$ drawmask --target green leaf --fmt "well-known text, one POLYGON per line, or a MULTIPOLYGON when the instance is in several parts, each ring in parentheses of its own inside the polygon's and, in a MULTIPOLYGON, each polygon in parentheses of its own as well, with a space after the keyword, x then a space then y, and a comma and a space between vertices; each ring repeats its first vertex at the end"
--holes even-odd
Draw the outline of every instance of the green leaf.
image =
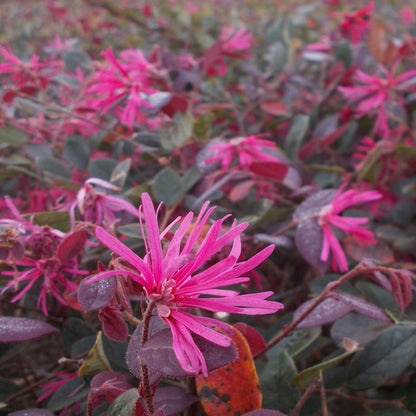
POLYGON ((345 68, 349 68, 351 66, 352 60, 352 53, 351 49, 350 42, 343 41, 338 44, 334 51, 335 60, 343 62, 345 68))
POLYGON ((369 413, 368 414, 367 416, 416 416, 416 414, 405 409, 392 407, 385 407, 384 409, 369 413))
POLYGON ((262 408, 279 410, 285 413, 289 413, 294 407, 300 398, 300 392, 299 388, 293 385, 292 380, 296 376, 297 372, 294 362, 286 350, 281 350, 270 359, 262 371, 259 376, 261 388, 263 395, 262 408))
POLYGON ((416 353, 416 327, 410 326, 399 325, 387 329, 365 346, 364 350, 357 353, 352 362, 350 367, 348 387, 357 390, 362 390, 378 386, 390 378, 401 374, 411 363, 416 353))
POLYGON ((4 143, 8 145, 15 146, 17 147, 26 142, 30 140, 29 134, 24 131, 12 126, 6 126, 0 129, 0 143, 4 143))
POLYGON ((287 51, 285 47, 282 42, 277 42, 269 47, 266 57, 268 64, 268 71, 272 73, 273 75, 277 76, 283 69, 286 63, 287 59, 287 51))
POLYGON ((129 174, 130 169, 132 160, 129 158, 125 160, 117 164, 117 165, 113 170, 111 174, 110 181, 113 184, 121 188, 123 188, 124 185, 129 174))
POLYGON ((68 180, 71 178, 71 169, 67 166, 63 164, 61 160, 53 157, 40 157, 36 160, 36 164, 40 170, 46 173, 58 178, 62 178, 68 180))
POLYGON ((108 410, 107 416, 130 416, 134 415, 135 406, 138 399, 138 393, 137 388, 133 388, 128 390, 116 398, 108 410))
POLYGON ((33 218, 34 223, 41 226, 46 225, 53 228, 66 232, 70 230, 71 226, 70 222, 69 213, 67 212, 48 211, 46 212, 38 212, 34 214, 26 214, 22 216, 27 219, 33 218))
POLYGON ((293 120, 285 141, 285 149, 287 156, 293 160, 297 159, 297 154, 303 142, 309 126, 310 118, 308 115, 297 115, 293 120))
POLYGON ((76 73, 77 69, 79 68, 88 73, 91 67, 92 61, 88 54, 85 51, 76 49, 70 49, 65 53, 64 58, 65 67, 72 73, 76 73))
POLYGON ((314 379, 314 378, 318 376, 320 371, 324 372, 332 367, 347 357, 356 352, 356 350, 351 350, 337 356, 324 361, 318 364, 308 368, 302 371, 294 377, 293 383, 302 388, 306 388, 314 379))
POLYGON ((293 331, 290 336, 285 338, 281 341, 275 346, 268 351, 267 355, 270 357, 272 356, 279 350, 285 349, 293 359, 295 357, 313 343, 319 336, 321 332, 321 327, 312 328, 297 330, 293 331))
POLYGON ((94 328, 82 319, 70 317, 65 323, 62 333, 63 341, 66 350, 69 354, 72 350, 72 346, 74 343, 82 338, 90 336, 95 336, 97 332, 94 328))
POLYGON ((88 167, 91 150, 89 145, 86 139, 80 136, 76 135, 68 135, 65 141, 63 155, 66 161, 77 168, 85 171, 88 167))
POLYGON ((95 159, 91 160, 89 166, 89 170, 90 176, 102 179, 109 181, 111 177, 113 171, 117 165, 117 162, 112 159, 106 158, 95 159))
POLYGON ((180 147, 188 141, 192 134, 193 128, 193 119, 190 113, 185 113, 177 112, 173 118, 173 123, 172 123, 164 128, 161 133, 161 144, 164 149, 170 151, 180 147))
POLYGON ((195 166, 187 170, 182 179, 183 191, 185 193, 191 189, 200 179, 201 178, 201 174, 200 170, 196 167, 195 166))
POLYGON ((153 188, 153 193, 157 200, 161 202, 170 207, 180 199, 183 195, 183 189, 181 177, 171 168, 167 167, 158 173, 154 179, 153 188))
POLYGON ((104 335, 103 334, 102 341, 103 349, 108 360, 112 368, 116 371, 129 371, 126 363, 127 343, 115 341, 111 339, 104 335))
POLYGON ((360 344, 364 344, 370 341, 378 335, 383 330, 390 326, 389 324, 374 320, 363 315, 353 312, 351 312, 335 322, 331 328, 331 337, 338 346, 342 346, 344 337, 352 339, 360 344))
POLYGON ((48 404, 48 409, 51 411, 55 411, 60 410, 66 407, 87 396, 89 391, 89 382, 92 377, 77 377, 66 383, 53 394, 48 404))

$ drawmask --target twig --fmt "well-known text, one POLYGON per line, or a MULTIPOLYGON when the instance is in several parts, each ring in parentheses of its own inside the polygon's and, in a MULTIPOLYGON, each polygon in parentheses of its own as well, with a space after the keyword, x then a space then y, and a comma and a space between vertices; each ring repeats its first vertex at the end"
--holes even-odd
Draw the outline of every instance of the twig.
POLYGON ((329 283, 321 294, 313 300, 307 308, 295 319, 289 324, 285 326, 278 335, 268 342, 264 350, 254 356, 256 358, 265 353, 269 349, 275 345, 287 336, 291 334, 292 331, 296 329, 297 325, 304 319, 325 299, 335 290, 349 280, 358 275, 378 271, 390 275, 396 273, 395 269, 381 266, 366 266, 361 263, 344 275, 340 277, 337 281, 329 283))
POLYGON ((303 406, 310 397, 311 395, 319 384, 319 379, 315 378, 305 391, 303 395, 292 411, 289 416, 295 416, 299 413, 303 406))

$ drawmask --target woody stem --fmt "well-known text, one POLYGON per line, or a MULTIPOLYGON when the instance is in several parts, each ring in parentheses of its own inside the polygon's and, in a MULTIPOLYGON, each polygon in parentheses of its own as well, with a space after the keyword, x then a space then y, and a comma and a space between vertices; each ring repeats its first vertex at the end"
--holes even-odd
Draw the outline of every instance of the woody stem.
MULTIPOLYGON (((148 368, 141 360, 141 394, 145 404, 148 414, 150 415, 154 413, 153 395, 151 389, 149 381, 148 368)), ((152 315, 152 311, 154 307, 154 302, 150 302, 147 307, 144 313, 142 321, 142 327, 141 346, 142 349, 148 338, 150 319, 152 315)))

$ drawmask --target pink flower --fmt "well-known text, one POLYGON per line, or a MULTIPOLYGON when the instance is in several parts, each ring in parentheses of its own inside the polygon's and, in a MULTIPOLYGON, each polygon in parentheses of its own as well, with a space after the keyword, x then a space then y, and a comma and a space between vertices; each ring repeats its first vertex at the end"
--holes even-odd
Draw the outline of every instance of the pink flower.
POLYGON ((361 226, 370 220, 366 217, 345 217, 338 215, 344 210, 349 207, 359 204, 379 200, 383 196, 377 191, 372 191, 360 192, 353 190, 344 191, 346 184, 339 188, 332 202, 324 206, 320 211, 318 215, 318 222, 323 231, 323 244, 320 259, 324 262, 328 260, 330 254, 332 254, 332 266, 334 270, 338 270, 342 272, 348 271, 348 265, 346 257, 337 238, 331 228, 334 227, 344 232, 353 235, 355 238, 364 242, 375 243, 374 233, 361 226))
POLYGON ((255 161, 264 161, 279 162, 278 158, 271 155, 273 152, 278 153, 278 150, 275 144, 269 140, 259 139, 260 135, 253 135, 251 136, 234 138, 225 143, 223 142, 215 144, 209 148, 209 152, 214 152, 213 156, 206 159, 203 163, 210 163, 221 162, 221 167, 226 170, 230 168, 232 163, 236 158, 238 161, 236 168, 247 169, 250 164, 255 161))
POLYGON ((214 208, 208 208, 209 202, 205 203, 195 221, 193 213, 189 212, 183 219, 177 218, 163 230, 159 231, 157 215, 148 193, 143 193, 140 220, 147 253, 142 259, 118 240, 98 226, 96 230, 96 237, 105 245, 122 258, 123 262, 115 262, 117 269, 99 273, 88 279, 90 283, 106 277, 122 274, 129 277, 142 286, 146 301, 155 307, 160 318, 170 327, 173 337, 173 348, 180 364, 184 370, 192 374, 201 372, 207 376, 207 366, 204 357, 192 338, 191 333, 197 334, 214 343, 225 347, 232 343, 229 337, 211 328, 215 326, 227 328, 225 324, 212 318, 189 314, 189 308, 199 308, 214 312, 219 311, 252 315, 273 313, 282 308, 283 304, 265 300, 274 292, 268 292, 239 295, 237 291, 219 288, 249 281, 249 277, 240 277, 253 269, 266 259, 274 249, 272 245, 267 247, 246 261, 238 262, 241 252, 241 234, 248 224, 244 223, 237 225, 235 221, 227 231, 221 233, 223 223, 229 216, 224 217, 214 222, 206 233, 207 221, 214 208), (224 250, 232 242, 227 257, 207 267, 201 268, 213 257, 224 250), (170 241, 163 248, 161 242, 175 224, 177 228, 170 241))
POLYGON ((394 102, 403 107, 403 100, 402 96, 416 80, 416 70, 409 70, 398 76, 394 77, 395 72, 398 64, 394 64, 390 72, 380 64, 380 70, 385 78, 380 78, 374 75, 369 75, 358 69, 354 76, 355 80, 364 85, 359 85, 348 87, 338 87, 339 91, 347 98, 349 104, 352 105, 358 102, 358 106, 356 110, 356 117, 360 118, 374 110, 378 113, 375 124, 374 131, 387 134, 390 130, 388 123, 385 105, 390 102, 394 102))
POLYGON ((236 31, 234 26, 224 27, 223 26, 219 39, 205 52, 203 62, 203 72, 205 72, 211 76, 221 76, 225 75, 227 68, 226 64, 223 58, 225 56, 242 59, 248 59, 250 55, 248 50, 252 45, 252 34, 248 32, 245 28, 236 31))
POLYGON ((104 180, 97 178, 89 178, 84 184, 78 193, 76 200, 70 207, 70 217, 73 224, 75 223, 75 209, 77 209, 83 220, 91 223, 108 227, 113 226, 118 219, 115 214, 125 210, 138 218, 139 212, 130 202, 126 201, 119 197, 107 195, 93 186, 94 185, 103 190, 121 190, 118 187, 104 180))
POLYGON ((150 108, 152 107, 145 99, 147 94, 158 92, 150 87, 150 69, 151 65, 142 54, 140 50, 132 50, 132 49, 121 51, 119 60, 115 57, 111 47, 101 54, 106 58, 108 65, 102 68, 101 70, 94 78, 88 92, 97 96, 94 103, 95 108, 99 109, 103 113, 113 109, 119 114, 121 122, 131 128, 135 122, 143 122, 145 119, 142 109, 146 107, 150 108))
MULTIPOLYGON (((76 257, 77 251, 74 251, 72 257, 68 257, 66 250, 58 249, 66 236, 65 233, 47 226, 38 226, 24 219, 14 205, 10 198, 6 197, 5 202, 16 219, 0 219, 0 228, 6 227, 7 233, 0 234, 0 249, 5 243, 14 243, 10 238, 10 233, 14 232, 11 237, 18 238, 17 242, 20 246, 10 248, 11 252, 8 257, 13 270, 9 271, 2 271, 0 275, 13 277, 0 292, 0 296, 13 286, 17 293, 10 301, 15 302, 22 298, 35 285, 41 286, 37 304, 47 316, 47 297, 50 293, 62 304, 67 305, 66 301, 61 295, 61 291, 75 292, 78 288, 77 284, 73 282, 74 276, 89 274, 85 271, 79 270, 76 257), (25 286, 19 292, 19 282, 25 286), (23 270, 19 271, 16 266, 22 266, 23 270)), ((83 250, 83 244, 77 248, 79 252, 83 250)), ((79 238, 79 242, 83 243, 83 238, 79 238)))
POLYGON ((363 34, 365 30, 369 28, 371 21, 371 15, 374 9, 374 1, 371 1, 369 4, 355 11, 343 14, 343 21, 341 22, 340 29, 343 34, 351 39, 352 43, 356 43, 360 41, 363 34))
POLYGON ((234 26, 229 27, 223 27, 220 36, 220 38, 223 42, 222 50, 224 54, 231 57, 242 58, 249 58, 248 50, 252 45, 252 39, 253 35, 244 28, 239 29, 241 30, 236 31, 234 26))
MULTIPOLYGON (((39 56, 33 54, 28 62, 24 62, 21 60, 5 47, 0 46, 0 54, 6 61, 0 64, 0 74, 9 74, 14 86, 20 88, 25 88, 44 89, 48 86, 50 77, 55 74, 62 66, 62 64, 55 61, 41 62, 39 56)), ((30 92, 25 90, 22 92, 30 92)))

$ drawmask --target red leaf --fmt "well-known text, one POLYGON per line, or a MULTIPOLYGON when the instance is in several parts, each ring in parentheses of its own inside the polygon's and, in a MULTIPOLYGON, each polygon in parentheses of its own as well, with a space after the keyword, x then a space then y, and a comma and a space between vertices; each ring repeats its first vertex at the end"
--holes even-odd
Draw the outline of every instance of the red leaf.
POLYGON ((298 153, 299 159, 304 160, 308 159, 311 156, 317 153, 320 153, 327 148, 346 131, 350 124, 345 124, 334 131, 328 135, 323 137, 319 137, 308 142, 302 146, 298 153))
POLYGON ((184 98, 178 95, 174 95, 171 99, 162 109, 165 113, 171 117, 172 117, 178 112, 186 112, 186 111, 188 107, 188 101, 184 98))
POLYGON ((218 39, 212 46, 206 50, 204 54, 202 59, 201 72, 203 74, 205 74, 208 69, 217 61, 217 59, 221 57, 223 47, 224 43, 221 39, 218 39))
POLYGON ((277 162, 261 161, 263 162, 254 162, 250 164, 248 168, 250 172, 257 174, 257 175, 265 177, 276 181, 280 181, 284 179, 289 169, 289 168, 286 164, 277 162))
POLYGON ((261 409, 262 396, 259 386, 259 382, 254 363, 248 343, 240 331, 233 327, 233 334, 232 339, 238 351, 239 359, 225 366, 210 372, 207 378, 200 374, 196 379, 197 391, 201 401, 205 413, 209 416, 233 416, 239 414, 243 414, 252 410, 261 409))
POLYGON ((116 307, 109 305, 102 309, 99 313, 99 318, 101 322, 104 333, 111 339, 121 342, 126 342, 128 334, 128 329, 127 325, 122 318, 121 311, 116 307))
POLYGON ((65 238, 59 245, 57 249, 57 255, 60 260, 64 264, 70 261, 74 257, 79 254, 84 250, 84 246, 87 238, 87 233, 83 230, 74 232, 65 238))
POLYGON ((249 345, 252 355, 254 356, 262 352, 266 347, 266 343, 264 339, 260 333, 254 328, 242 322, 235 323, 233 326, 239 330, 243 334, 247 341, 249 345))

